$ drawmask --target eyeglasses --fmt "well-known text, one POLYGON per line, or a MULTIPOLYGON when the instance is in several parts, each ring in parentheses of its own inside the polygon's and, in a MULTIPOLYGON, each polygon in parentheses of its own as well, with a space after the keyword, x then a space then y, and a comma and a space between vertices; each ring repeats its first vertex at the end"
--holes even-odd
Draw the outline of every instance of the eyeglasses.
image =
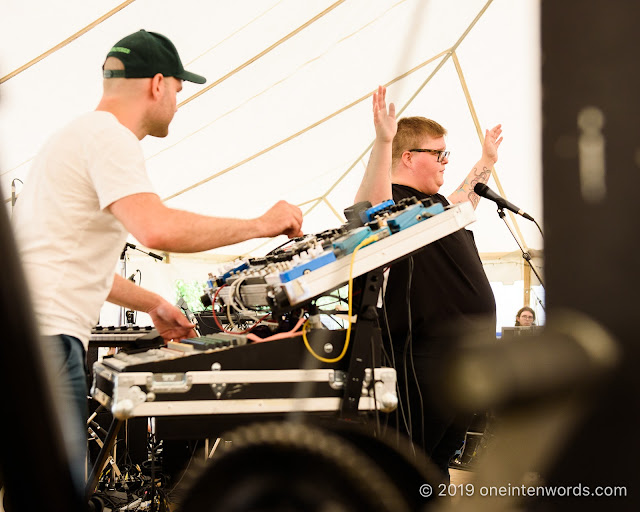
POLYGON ((449 157, 450 153, 450 151, 441 150, 429 149, 410 149, 409 152, 426 152, 434 154, 438 155, 437 156, 437 161, 441 163, 444 159, 449 157))

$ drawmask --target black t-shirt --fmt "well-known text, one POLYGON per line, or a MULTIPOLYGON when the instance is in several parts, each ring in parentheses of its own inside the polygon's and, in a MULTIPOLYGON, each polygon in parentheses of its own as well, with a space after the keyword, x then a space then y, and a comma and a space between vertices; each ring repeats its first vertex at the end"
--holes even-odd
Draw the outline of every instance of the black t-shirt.
MULTIPOLYGON (((426 246, 412 256, 391 266, 385 294, 385 301, 390 330, 394 345, 403 346, 407 337, 409 321, 407 302, 408 285, 410 284, 411 326, 414 353, 426 355, 439 354, 461 335, 474 333, 495 336, 495 299, 480 259, 472 231, 461 229, 426 246)), ((397 202, 401 199, 414 196, 421 200, 430 197, 446 207, 449 203, 441 194, 429 196, 408 186, 393 184, 393 199, 397 202)))

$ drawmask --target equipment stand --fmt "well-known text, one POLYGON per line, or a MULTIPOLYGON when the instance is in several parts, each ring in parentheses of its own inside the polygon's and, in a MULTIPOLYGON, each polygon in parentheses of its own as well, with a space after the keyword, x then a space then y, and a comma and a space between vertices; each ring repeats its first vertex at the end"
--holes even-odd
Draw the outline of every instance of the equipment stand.
POLYGON ((366 274, 361 292, 360 303, 357 314, 357 320, 354 329, 347 380, 345 384, 344 394, 341 404, 340 415, 342 419, 353 419, 357 417, 360 397, 362 392, 362 385, 369 356, 371 360, 370 366, 373 370, 376 366, 374 351, 382 346, 382 339, 377 320, 377 302, 383 281, 383 269, 379 268, 366 274))
POLYGON ((92 469, 86 484, 85 495, 88 500, 95 491, 101 474, 105 466, 111 451, 116 441, 118 433, 124 421, 114 418, 110 426, 103 444, 96 461, 92 469))

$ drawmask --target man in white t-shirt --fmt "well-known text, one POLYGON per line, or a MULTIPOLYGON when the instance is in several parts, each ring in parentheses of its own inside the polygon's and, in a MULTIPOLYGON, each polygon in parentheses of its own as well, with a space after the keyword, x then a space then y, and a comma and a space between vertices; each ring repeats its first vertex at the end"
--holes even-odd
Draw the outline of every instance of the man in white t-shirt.
POLYGON ((16 238, 41 333, 51 345, 59 344, 64 360, 62 373, 67 373, 73 390, 72 397, 85 418, 87 405, 85 354, 92 326, 96 324, 104 301, 148 313, 164 339, 179 339, 194 335, 193 326, 180 310, 158 295, 142 288, 113 273, 129 232, 146 247, 172 252, 198 252, 255 238, 284 234, 293 237, 301 235, 302 213, 296 206, 280 201, 259 218, 246 220, 210 217, 168 208, 154 192, 147 175, 140 140, 147 136, 165 137, 176 110, 176 96, 185 80, 202 84, 206 78, 184 70, 177 51, 169 39, 159 34, 142 30, 123 38, 109 52, 103 66, 104 93, 95 111, 84 115, 69 124, 51 138, 36 157, 15 208, 13 218, 16 238))

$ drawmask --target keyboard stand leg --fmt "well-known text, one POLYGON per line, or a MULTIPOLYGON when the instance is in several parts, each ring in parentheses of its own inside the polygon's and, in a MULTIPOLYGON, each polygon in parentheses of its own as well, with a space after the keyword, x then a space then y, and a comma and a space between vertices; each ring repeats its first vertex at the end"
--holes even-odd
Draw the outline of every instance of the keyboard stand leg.
POLYGON ((95 491, 100 476, 105 466, 111 451, 116 441, 119 430, 123 423, 123 420, 119 420, 114 418, 110 426, 105 439, 104 444, 99 453, 96 461, 91 471, 86 485, 85 494, 87 498, 91 497, 95 491))
POLYGON ((206 440, 207 445, 205 450, 205 454, 206 458, 212 458, 221 440, 221 438, 217 438, 210 452, 208 449, 208 445, 209 439, 206 440))

